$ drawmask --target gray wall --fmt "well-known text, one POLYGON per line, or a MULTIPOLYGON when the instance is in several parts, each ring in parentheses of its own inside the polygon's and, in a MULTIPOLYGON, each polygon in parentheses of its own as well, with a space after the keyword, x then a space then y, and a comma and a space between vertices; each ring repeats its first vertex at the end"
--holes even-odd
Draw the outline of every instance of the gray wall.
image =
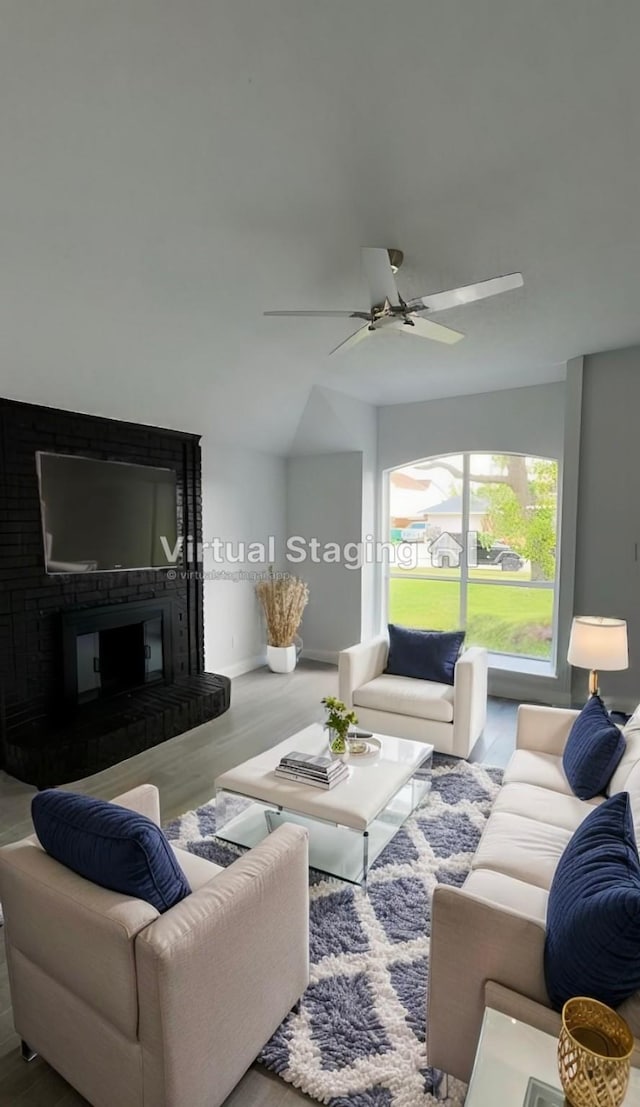
POLYGON ((379 409, 378 463, 381 470, 395 467, 414 460, 446 453, 468 451, 515 452, 559 458, 563 455, 565 382, 548 384, 416 403, 387 406, 379 409))
MULTIPOLYGON (((638 423, 640 408, 640 346, 586 356, 584 361, 582 419, 578 505, 575 604, 575 613, 623 617, 628 621, 630 668, 626 672, 602 674, 601 685, 604 697, 616 706, 632 708, 640 701, 640 685, 637 674, 640 661, 640 563, 637 559, 636 542, 640 550, 640 467, 637 462, 638 423)), ((580 702, 585 698, 587 673, 574 669, 573 682, 574 697, 580 702)))
MULTIPOLYGON (((362 456, 362 487, 354 491, 355 498, 351 509, 354 516, 361 510, 361 536, 377 534, 379 499, 379 484, 377 470, 377 410, 374 406, 335 390, 316 385, 312 390, 302 416, 289 456, 318 455, 359 451, 362 456)), ((380 600, 379 575, 375 564, 365 562, 359 574, 361 593, 361 617, 360 638, 365 641, 378 631, 380 615, 380 600)))
MULTIPOLYGON (((285 504, 286 488, 284 459, 260 452, 242 449, 214 447, 206 435, 202 442, 203 536, 205 543, 217 538, 234 543, 267 542, 269 536, 274 535, 277 555, 281 554, 285 536, 285 504)), ((266 652, 266 638, 253 580, 215 579, 213 573, 255 573, 268 569, 265 563, 214 564, 212 554, 205 549, 203 555, 205 573, 210 575, 204 584, 205 661, 207 670, 234 676, 263 664, 266 652)))
MULTIPOLYGON (((316 538, 321 542, 357 542, 361 539, 362 523, 363 469, 362 452, 356 451, 289 458, 287 462, 287 536, 316 538)), ((321 660, 335 660, 338 651, 359 641, 361 636, 361 574, 359 570, 346 568, 343 564, 314 563, 308 560, 298 564, 288 563, 287 569, 309 582, 310 601, 305 613, 302 629, 305 654, 321 660)))

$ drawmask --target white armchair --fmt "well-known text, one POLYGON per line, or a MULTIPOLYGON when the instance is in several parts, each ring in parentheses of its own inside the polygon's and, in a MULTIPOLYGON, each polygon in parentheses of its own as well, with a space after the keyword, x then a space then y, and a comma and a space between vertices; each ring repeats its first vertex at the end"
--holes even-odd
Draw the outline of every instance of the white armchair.
MULTIPOLYGON (((192 893, 161 915, 150 903, 96 886, 47 855, 34 835, 0 850, 0 885, 14 1026, 22 1041, 25 1061, 39 1054, 95 1107, 216 1107, 222 1103, 308 984, 308 863, 307 832, 287 823, 225 869, 205 859, 173 846, 192 893)), ((113 801, 160 822, 159 796, 156 787, 144 784, 113 801)))
POLYGON ((453 686, 385 673, 389 642, 385 634, 342 651, 339 656, 339 698, 355 710, 361 726, 376 732, 433 744, 437 751, 466 758, 485 727, 487 706, 487 650, 473 646, 462 653, 456 665, 453 686))

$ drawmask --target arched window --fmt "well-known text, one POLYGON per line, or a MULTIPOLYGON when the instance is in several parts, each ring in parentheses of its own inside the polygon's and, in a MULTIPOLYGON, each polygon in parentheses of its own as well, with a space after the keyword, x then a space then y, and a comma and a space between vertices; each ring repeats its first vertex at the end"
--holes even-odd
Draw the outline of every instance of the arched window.
POLYGON ((395 553, 388 570, 388 622, 428 629, 466 628, 466 645, 482 645, 494 653, 550 661, 554 657, 558 466, 556 460, 513 454, 464 453, 414 462, 389 472, 389 526, 395 553))

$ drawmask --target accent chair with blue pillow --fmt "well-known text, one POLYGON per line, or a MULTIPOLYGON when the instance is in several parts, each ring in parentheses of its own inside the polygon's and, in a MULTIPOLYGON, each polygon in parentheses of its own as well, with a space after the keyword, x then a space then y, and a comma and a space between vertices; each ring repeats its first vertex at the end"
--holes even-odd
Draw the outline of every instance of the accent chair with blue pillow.
POLYGON ((306 830, 286 824, 226 868, 170 844, 161 832, 158 789, 144 784, 109 804, 56 791, 41 793, 33 801, 38 835, 0 849, 0 886, 14 1023, 26 1057, 37 1052, 95 1107, 219 1107, 303 992, 308 984, 308 855, 306 830))
POLYGON ((388 633, 340 652, 339 659, 339 698, 356 712, 360 725, 372 731, 432 744, 438 752, 466 758, 482 733, 486 720, 488 655, 485 649, 474 647, 463 650, 464 632, 441 632, 402 627, 390 623, 388 633))

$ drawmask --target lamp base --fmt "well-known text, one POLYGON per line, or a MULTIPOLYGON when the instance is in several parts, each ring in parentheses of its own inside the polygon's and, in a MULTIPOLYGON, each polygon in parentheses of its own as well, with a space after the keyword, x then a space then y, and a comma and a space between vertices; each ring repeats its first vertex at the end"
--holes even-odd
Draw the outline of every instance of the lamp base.
POLYGON ((599 686, 599 682, 598 671, 594 670, 591 670, 589 676, 589 697, 595 696, 600 694, 599 686))

